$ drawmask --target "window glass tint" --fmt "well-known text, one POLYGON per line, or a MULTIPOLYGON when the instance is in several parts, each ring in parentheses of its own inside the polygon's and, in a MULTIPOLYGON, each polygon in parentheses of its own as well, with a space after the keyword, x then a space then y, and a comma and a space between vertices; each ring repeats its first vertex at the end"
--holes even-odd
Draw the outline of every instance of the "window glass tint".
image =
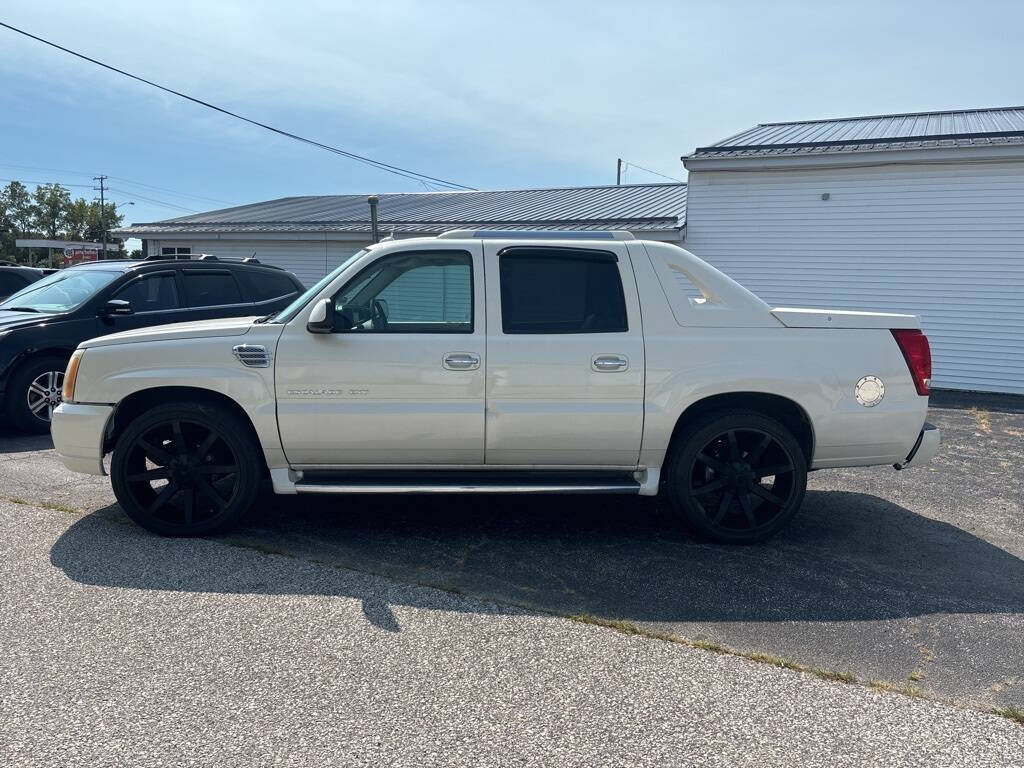
POLYGON ((18 274, 12 273, 5 273, 0 270, 0 297, 8 296, 18 291, 27 284, 27 280, 18 274))
POLYGON ((2 304, 2 308, 7 309, 18 307, 31 308, 41 312, 64 312, 73 310, 94 296, 96 292, 121 276, 123 272, 106 270, 70 268, 56 272, 26 286, 2 304))
POLYGON ((175 278, 173 274, 157 274, 137 279, 116 293, 112 298, 129 301, 134 312, 148 312, 175 309, 179 307, 179 303, 175 278))
POLYGON ((383 258, 359 274, 334 297, 336 329, 346 331, 406 333, 470 333, 473 329, 472 267, 470 254, 459 252, 422 252, 414 254, 400 254, 383 258))
POLYGON ((253 301, 263 301, 283 297, 297 293, 298 289, 290 278, 283 274, 274 274, 244 270, 235 273, 240 282, 253 301))
POLYGON ((623 332, 627 330, 626 310, 618 266, 611 254, 544 249, 529 249, 521 252, 503 254, 500 258, 500 271, 503 332, 507 334, 524 333, 582 333, 623 332))
POLYGON ((243 303, 237 284, 229 272, 212 272, 189 270, 183 270, 186 304, 191 307, 211 306, 243 303))

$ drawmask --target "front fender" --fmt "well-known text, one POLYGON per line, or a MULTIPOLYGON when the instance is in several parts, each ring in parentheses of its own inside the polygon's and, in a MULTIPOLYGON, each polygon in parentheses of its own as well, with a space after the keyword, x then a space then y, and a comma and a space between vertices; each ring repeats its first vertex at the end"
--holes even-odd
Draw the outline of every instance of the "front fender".
MULTIPOLYGON (((262 368, 247 367, 235 358, 231 348, 240 342, 238 337, 149 341, 86 348, 79 370, 73 398, 76 403, 117 405, 130 395, 159 388, 188 388, 212 391, 230 398, 247 414, 254 426, 270 468, 286 466, 277 428, 272 367, 262 368)), ((273 350, 273 341, 268 339, 264 344, 273 350)), ((246 339, 247 344, 259 343, 252 339, 246 339)))

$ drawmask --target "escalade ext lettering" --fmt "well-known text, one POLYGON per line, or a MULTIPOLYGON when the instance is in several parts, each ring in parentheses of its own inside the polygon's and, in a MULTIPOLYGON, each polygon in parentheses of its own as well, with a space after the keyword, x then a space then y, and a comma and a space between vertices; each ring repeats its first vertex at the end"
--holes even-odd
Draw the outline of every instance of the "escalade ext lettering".
POLYGON ((51 427, 62 461, 72 470, 103 474, 108 453, 112 487, 123 509, 140 525, 163 535, 202 535, 238 523, 254 502, 264 475, 277 493, 490 492, 664 494, 670 505, 697 533, 719 542, 761 541, 781 529, 800 507, 810 469, 889 464, 901 468, 927 462, 938 450, 939 431, 925 422, 931 356, 916 316, 771 307, 711 266, 677 246, 633 239, 628 233, 458 232, 373 245, 357 254, 281 312, 268 318, 169 325, 91 339, 80 344, 51 427), (263 347, 270 355, 268 367, 248 366, 229 351, 239 345, 263 347))

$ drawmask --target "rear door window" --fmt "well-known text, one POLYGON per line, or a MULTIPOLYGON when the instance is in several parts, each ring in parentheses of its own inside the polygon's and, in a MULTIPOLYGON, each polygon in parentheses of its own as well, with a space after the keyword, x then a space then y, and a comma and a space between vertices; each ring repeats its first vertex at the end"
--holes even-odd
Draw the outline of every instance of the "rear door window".
POLYGON ((200 270, 187 269, 182 271, 186 304, 190 307, 199 307, 238 304, 243 303, 241 293, 237 284, 230 271, 200 270))
POLYGON ((499 257, 501 291, 502 329, 505 334, 548 334, 624 332, 628 330, 625 302, 616 256, 610 252, 557 248, 517 247, 504 250, 499 257))
POLYGON ((129 301, 134 312, 138 313, 178 309, 180 305, 174 272, 166 272, 157 274, 147 275, 134 280, 113 295, 113 299, 129 301))

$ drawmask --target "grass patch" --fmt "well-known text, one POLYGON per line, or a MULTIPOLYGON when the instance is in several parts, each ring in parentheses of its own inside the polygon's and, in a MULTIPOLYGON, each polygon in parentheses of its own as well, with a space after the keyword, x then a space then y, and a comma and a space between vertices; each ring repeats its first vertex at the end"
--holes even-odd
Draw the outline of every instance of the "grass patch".
POLYGON ((989 411, 975 407, 971 407, 970 411, 976 420, 979 430, 984 433, 991 433, 991 425, 989 411))
POLYGON ((1013 721, 1024 726, 1024 709, 1013 706, 1002 708, 994 708, 993 713, 1013 721))
POLYGON ((718 642, 704 639, 688 640, 677 635, 644 628, 624 620, 606 619, 586 613, 581 613, 568 616, 571 620, 611 629, 623 634, 642 636, 666 641, 710 652, 737 657, 779 668, 810 674, 825 680, 853 684, 858 682, 857 678, 851 673, 829 669, 806 666, 769 653, 744 651, 726 646, 718 642))
POLYGON ((67 513, 76 515, 82 513, 79 509, 58 503, 43 501, 34 501, 18 497, 3 497, 7 502, 25 506, 29 506, 67 513))
POLYGON ((850 673, 840 671, 821 668, 812 668, 807 670, 809 673, 826 680, 841 682, 849 684, 854 684, 858 682, 856 677, 850 673))
POLYGON ((682 643, 683 639, 673 634, 652 630, 644 629, 627 621, 601 618, 587 613, 581 613, 568 616, 570 620, 608 628, 626 635, 637 635, 670 642, 682 643))
POLYGON ((914 698, 925 698, 924 691, 917 686, 910 684, 906 684, 902 685, 879 680, 869 681, 869 685, 873 690, 886 692, 897 693, 914 698))

